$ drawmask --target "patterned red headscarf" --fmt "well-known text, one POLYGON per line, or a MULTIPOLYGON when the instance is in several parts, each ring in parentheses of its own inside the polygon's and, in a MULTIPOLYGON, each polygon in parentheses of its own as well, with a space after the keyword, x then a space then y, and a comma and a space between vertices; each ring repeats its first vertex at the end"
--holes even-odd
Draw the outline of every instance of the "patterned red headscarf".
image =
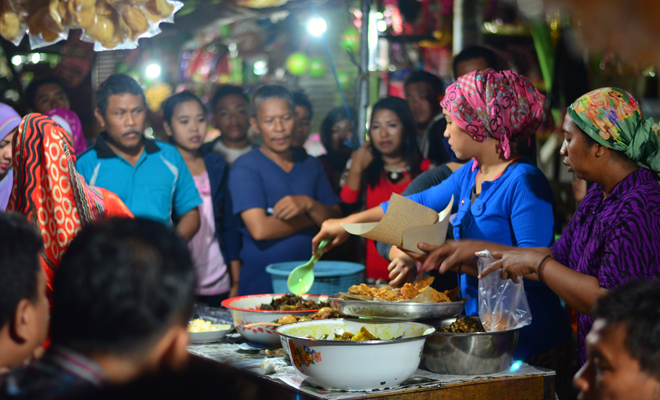
POLYGON ((441 103, 442 107, 449 112, 456 123, 476 140, 483 141, 489 136, 498 140, 500 144, 500 151, 504 151, 504 157, 508 159, 511 153, 510 148, 510 143, 527 138, 536 132, 544 118, 544 95, 537 90, 527 78, 512 71, 497 72, 491 69, 483 71, 475 71, 460 77, 457 82, 448 87, 444 98, 441 103))
POLYGON ((71 138, 63 128, 46 116, 39 114, 29 114, 22 119, 18 132, 13 140, 13 161, 14 177, 12 193, 7 210, 21 213, 41 232, 44 243, 42 254, 42 264, 48 278, 48 286, 52 291, 52 281, 63 254, 70 242, 82 227, 109 216, 133 216, 115 194, 102 189, 86 185, 83 178, 77 173, 71 138), (109 204, 113 210, 108 209, 109 204))

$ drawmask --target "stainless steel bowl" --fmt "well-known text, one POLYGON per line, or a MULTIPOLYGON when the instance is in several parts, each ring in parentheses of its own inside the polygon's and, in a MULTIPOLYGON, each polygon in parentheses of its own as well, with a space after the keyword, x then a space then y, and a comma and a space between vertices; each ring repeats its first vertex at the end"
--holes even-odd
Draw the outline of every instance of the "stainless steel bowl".
MULTIPOLYGON (((517 348, 520 328, 510 330, 479 333, 449 333, 437 332, 426 339, 422 355, 422 361, 425 367, 431 371, 436 373, 456 375, 476 375, 497 373, 508 369, 512 363, 513 356, 517 348)), ((454 322, 456 318, 452 318, 433 324, 436 328, 449 325, 454 322)))
POLYGON ((390 302, 382 301, 347 300, 342 298, 338 295, 333 295, 327 298, 332 308, 343 314, 352 316, 409 321, 415 320, 440 319, 455 317, 464 311, 465 301, 459 301, 443 303, 390 302))

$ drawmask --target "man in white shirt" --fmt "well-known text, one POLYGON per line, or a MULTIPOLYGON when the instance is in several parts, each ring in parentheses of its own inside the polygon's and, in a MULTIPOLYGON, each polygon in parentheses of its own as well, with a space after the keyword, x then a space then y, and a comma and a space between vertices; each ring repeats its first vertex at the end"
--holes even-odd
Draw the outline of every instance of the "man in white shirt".
POLYGON ((213 115, 213 123, 216 128, 220 130, 220 137, 204 147, 223 156, 231 167, 236 159, 252 150, 254 146, 250 141, 248 136, 249 122, 249 101, 242 87, 231 85, 225 85, 220 87, 213 97, 210 104, 213 115))

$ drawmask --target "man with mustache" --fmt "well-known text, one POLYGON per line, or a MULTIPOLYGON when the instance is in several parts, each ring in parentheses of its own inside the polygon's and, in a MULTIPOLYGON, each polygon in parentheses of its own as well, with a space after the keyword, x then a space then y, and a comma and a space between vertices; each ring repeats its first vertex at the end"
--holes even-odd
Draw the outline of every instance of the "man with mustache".
POLYGON ((243 262, 239 282, 239 295, 273 293, 271 277, 264 269, 270 263, 303 260, 309 257, 312 238, 323 221, 341 215, 339 198, 332 189, 322 165, 317 159, 299 151, 292 151, 292 134, 295 124, 295 108, 293 96, 285 87, 277 85, 268 85, 258 88, 252 98, 250 122, 254 131, 260 135, 263 142, 261 146, 238 158, 230 172, 229 187, 235 214, 240 216, 243 245, 240 256, 243 262))
POLYGON ((175 225, 178 233, 186 240, 190 240, 199 229, 200 221, 198 207, 202 202, 191 175, 183 159, 174 146, 143 137, 146 115, 146 101, 142 89, 134 79, 125 74, 113 74, 98 87, 97 94, 97 107, 94 114, 103 131, 97 139, 96 144, 82 155, 77 162, 78 171, 85 179, 88 184, 101 187, 116 193, 136 217, 143 217, 155 220, 170 226, 175 225))

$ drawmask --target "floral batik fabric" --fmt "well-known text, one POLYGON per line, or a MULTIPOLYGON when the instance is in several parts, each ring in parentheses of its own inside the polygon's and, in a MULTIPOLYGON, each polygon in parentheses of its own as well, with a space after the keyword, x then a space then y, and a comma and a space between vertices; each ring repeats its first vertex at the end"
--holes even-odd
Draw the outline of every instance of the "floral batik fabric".
POLYGON ((592 91, 582 96, 569 106, 568 113, 575 124, 600 145, 622 152, 631 160, 636 162, 638 166, 660 173, 660 129, 651 118, 643 118, 639 104, 630 93, 618 88, 607 87, 592 91))

